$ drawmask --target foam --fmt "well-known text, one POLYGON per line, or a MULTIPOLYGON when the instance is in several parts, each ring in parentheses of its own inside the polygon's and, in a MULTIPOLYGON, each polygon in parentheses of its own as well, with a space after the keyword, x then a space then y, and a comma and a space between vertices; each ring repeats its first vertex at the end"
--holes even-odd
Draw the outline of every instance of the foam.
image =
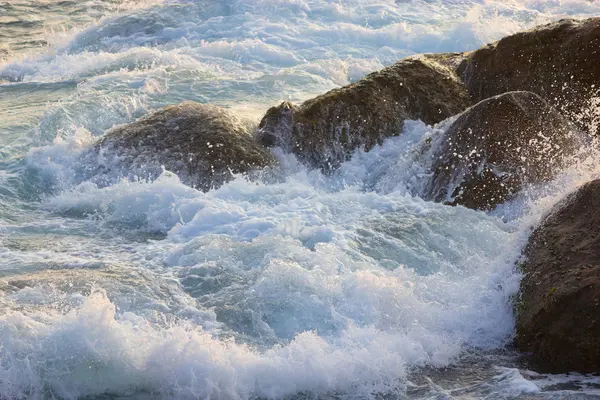
MULTIPOLYGON (((178 393, 183 397, 244 398, 254 395, 276 398, 304 391, 324 394, 333 391, 364 394, 402 390, 407 370, 416 366, 444 366, 453 361, 465 347, 492 348, 503 344, 511 336, 513 323, 508 299, 518 288, 518 277, 511 266, 521 244, 518 225, 503 222, 484 213, 425 202, 406 190, 364 191, 365 183, 377 187, 377 180, 365 172, 380 159, 393 170, 395 163, 409 162, 432 129, 418 123, 409 123, 413 132, 387 141, 381 148, 355 156, 338 175, 327 177, 296 165, 292 156, 281 156, 287 178, 277 183, 251 183, 240 177, 214 191, 202 193, 181 184, 176 176, 166 171, 156 181, 123 181, 101 188, 87 182, 47 199, 43 206, 54 214, 91 216, 107 230, 116 225, 166 234, 168 239, 136 247, 137 259, 149 265, 164 265, 164 273, 177 277, 186 293, 196 299, 201 310, 212 310, 237 341, 222 341, 211 330, 199 331, 196 325, 177 324, 167 329, 150 323, 141 333, 130 326, 103 295, 97 295, 67 316, 56 315, 42 328, 56 333, 58 341, 82 341, 69 335, 87 335, 87 315, 109 315, 89 323, 106 342, 97 345, 106 369, 93 369, 96 379, 71 374, 64 390, 79 396, 98 392, 97 382, 110 382, 110 391, 125 393, 133 387, 166 395, 178 393), (173 355, 172 362, 155 364, 167 354, 173 355)), ((52 387, 57 377, 48 376, 37 366, 29 379, 52 387)), ((85 345, 76 346, 86 359, 96 360, 85 345)), ((35 337, 23 339, 27 347, 36 342, 35 337)), ((51 357, 45 348, 39 357, 51 357)))
MULTIPOLYGON (((248 347, 238 345, 226 340, 217 340, 199 328, 183 325, 158 330, 132 314, 116 315, 115 308, 102 292, 96 292, 86 299, 79 310, 57 318, 52 326, 23 314, 12 314, 1 317, 3 328, 9 323, 13 328, 0 330, 3 340, 3 366, 0 370, 3 384, 2 394, 14 396, 39 396, 46 391, 63 398, 74 398, 102 393, 115 393, 124 394, 141 390, 155 393, 165 397, 226 399, 259 396, 277 398, 303 391, 316 389, 323 392, 355 386, 353 377, 358 370, 372 381, 374 390, 382 390, 403 374, 397 355, 388 352, 390 340, 398 351, 411 346, 409 342, 398 337, 384 337, 368 329, 354 329, 338 339, 338 343, 333 345, 309 332, 300 335, 288 345, 260 354, 248 347), (29 361, 21 360, 14 354, 6 353, 6 348, 19 348, 31 354, 29 361), (61 367, 43 365, 45 359, 61 360, 61 367)), ((357 388, 361 394, 366 388, 357 388)))
MULTIPOLYGON (((0 66, 0 77, 13 80, 52 81, 101 75, 124 69, 159 69, 191 70, 198 63, 203 69, 208 65, 219 65, 222 72, 227 72, 239 79, 246 74, 258 72, 262 75, 279 75, 291 68, 297 82, 288 84, 282 93, 259 102, 265 104, 291 95, 302 100, 327 88, 344 84, 407 55, 426 52, 471 50, 506 35, 560 17, 597 15, 600 10, 598 3, 581 0, 557 1, 514 0, 509 2, 489 1, 464 2, 460 1, 396 2, 390 0, 369 4, 356 0, 342 3, 330 3, 319 0, 303 1, 249 0, 229 3, 207 2, 168 2, 162 5, 149 2, 135 7, 147 7, 123 16, 106 18, 97 25, 83 30, 62 44, 55 43, 56 54, 10 61, 0 66), (301 77, 304 73, 330 81, 304 87, 301 77), (314 67, 326 63, 348 63, 350 67, 325 70, 314 67)), ((250 83, 260 87, 255 77, 250 83)))

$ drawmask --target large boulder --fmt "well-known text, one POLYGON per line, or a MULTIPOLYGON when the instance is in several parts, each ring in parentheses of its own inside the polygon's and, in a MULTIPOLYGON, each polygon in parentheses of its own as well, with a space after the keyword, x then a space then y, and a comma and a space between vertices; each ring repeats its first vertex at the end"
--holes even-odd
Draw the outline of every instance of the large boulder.
POLYGON ((590 99, 598 95, 600 87, 600 18, 592 18, 583 21, 571 20, 563 20, 509 36, 471 53, 459 66, 458 71, 474 100, 479 101, 508 91, 523 90, 534 92, 558 108, 564 115, 585 125, 590 123, 587 113, 590 99))
POLYGON ((483 210, 489 210, 509 199, 527 185, 549 180, 564 166, 567 156, 573 154, 580 145, 579 136, 570 124, 553 108, 536 94, 528 92, 509 92, 480 102, 467 110, 447 129, 443 138, 434 152, 433 175, 424 197, 440 202, 483 210))
POLYGON ((309 165, 327 170, 335 168, 357 148, 364 147, 367 151, 388 137, 400 135, 405 119, 419 119, 429 124, 434 124, 462 111, 471 104, 468 94, 451 66, 457 55, 441 56, 415 57, 403 60, 392 66, 371 74, 358 82, 329 92, 296 106, 286 102, 267 111, 259 126, 256 138, 266 146, 279 146, 296 154, 298 158, 309 165))
POLYGON ((521 283, 521 292, 516 304, 516 344, 519 349, 531 353, 532 361, 538 369, 554 372, 600 372, 600 206, 600 180, 595 180, 585 185, 572 195, 534 231, 524 252, 524 262, 520 264, 525 276, 521 283))
POLYGON ((184 182, 204 191, 217 187, 232 178, 234 174, 243 173, 273 165, 275 161, 270 151, 255 141, 248 127, 224 109, 215 106, 186 101, 178 105, 167 106, 133 123, 116 127, 108 132, 100 139, 86 156, 94 158, 92 165, 96 165, 92 173, 96 176, 100 175, 122 174, 152 179, 160 175, 163 166, 168 170, 177 174, 184 182))

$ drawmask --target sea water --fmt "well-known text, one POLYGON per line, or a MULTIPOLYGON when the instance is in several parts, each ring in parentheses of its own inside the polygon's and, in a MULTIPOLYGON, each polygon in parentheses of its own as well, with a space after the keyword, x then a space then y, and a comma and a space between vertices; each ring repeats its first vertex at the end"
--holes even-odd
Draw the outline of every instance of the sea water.
POLYGON ((304 167, 291 155, 274 149, 281 166, 276 177, 250 182, 241 177, 206 194, 185 185, 168 170, 154 181, 114 178, 111 185, 101 187, 78 178, 86 167, 78 156, 111 126, 130 122, 161 106, 187 100, 218 104, 256 123, 267 108, 284 100, 298 102, 352 81, 414 53, 471 50, 509 34, 559 18, 600 15, 600 2, 582 0, 378 0, 100 1, 17 0, 0 3, 0 314, 0 398, 68 399, 85 398, 177 399, 450 398, 600 398, 600 380, 585 375, 541 375, 528 369, 509 345, 514 334, 513 300, 522 277, 514 265, 531 231, 559 200, 597 175, 596 158, 585 155, 550 184, 524 193, 490 214, 421 200, 420 191, 430 177, 431 153, 450 121, 433 126, 407 120, 402 133, 367 153, 359 150, 331 176, 304 167))

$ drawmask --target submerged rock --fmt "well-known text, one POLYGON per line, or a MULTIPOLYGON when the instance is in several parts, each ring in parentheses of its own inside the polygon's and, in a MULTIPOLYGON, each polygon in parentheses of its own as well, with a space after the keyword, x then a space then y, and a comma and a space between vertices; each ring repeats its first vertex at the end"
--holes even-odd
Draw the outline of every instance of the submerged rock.
POLYGON ((526 185, 546 181, 552 178, 564 164, 565 157, 573 153, 580 145, 579 137, 568 122, 553 108, 537 95, 529 92, 509 92, 480 102, 466 111, 450 126, 435 153, 433 168, 434 174, 425 196, 436 201, 483 210, 489 210, 511 198, 526 185))
POLYGON ((591 122, 586 112, 591 97, 598 95, 600 87, 600 18, 593 18, 582 21, 572 20, 562 20, 509 36, 471 53, 458 69, 473 99, 477 101, 509 91, 522 90, 534 92, 558 108, 568 117, 587 125, 591 122))
POLYGON ((217 187, 231 179, 234 174, 243 173, 273 165, 275 161, 271 153, 254 140, 247 127, 225 110, 215 106, 186 101, 180 104, 165 107, 133 123, 117 127, 108 132, 90 151, 99 167, 93 173, 109 174, 115 171, 125 171, 127 175, 134 175, 145 178, 156 178, 162 171, 163 167, 176 174, 186 183, 205 191, 217 187))
POLYGON ((526 275, 521 283, 521 296, 517 303, 516 344, 519 349, 532 353, 532 360, 537 368, 551 372, 600 372, 600 207, 600 179, 587 184, 572 195, 534 231, 524 252, 524 261, 521 266, 526 275))
MULTIPOLYGON (((451 67, 444 65, 444 55, 417 57, 403 60, 392 66, 371 74, 358 82, 329 92, 296 106, 286 102, 267 111, 257 131, 257 139, 266 146, 280 146, 296 155, 308 165, 325 169, 333 169, 348 158, 353 150, 363 146, 367 151, 388 137, 400 135, 405 119, 419 119, 429 124, 434 124, 462 111, 471 104, 467 91, 451 67)), ((448 64, 456 58, 448 56, 448 64)))

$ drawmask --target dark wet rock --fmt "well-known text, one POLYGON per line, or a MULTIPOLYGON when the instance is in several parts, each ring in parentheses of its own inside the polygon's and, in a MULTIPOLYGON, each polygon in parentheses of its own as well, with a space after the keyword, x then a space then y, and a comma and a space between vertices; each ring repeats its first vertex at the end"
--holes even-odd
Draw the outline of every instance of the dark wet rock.
POLYGON ((600 206, 600 180, 595 180, 585 185, 567 199, 534 231, 524 252, 524 262, 520 265, 526 275, 521 283, 520 297, 516 303, 516 344, 519 349, 531 353, 531 360, 536 368, 550 372, 600 372, 600 206))
POLYGON ((275 164, 275 160, 270 152, 254 140, 248 127, 225 110, 215 106, 190 102, 184 102, 178 105, 167 106, 133 123, 113 128, 95 145, 87 157, 93 157, 98 168, 93 171, 93 175, 107 175, 123 170, 125 174, 152 179, 161 174, 163 165, 167 170, 175 173, 186 183, 203 190, 208 190, 217 187, 231 179, 234 174, 245 173, 275 164))
POLYGON ((550 180, 566 162, 565 157, 573 153, 580 145, 579 136, 574 128, 553 108, 537 95, 529 92, 509 92, 483 101, 467 110, 450 126, 435 153, 432 180, 426 191, 426 197, 453 205, 462 205, 472 209, 489 210, 511 198, 525 186, 550 180))
POLYGON ((453 58, 449 56, 445 66, 443 55, 404 59, 392 66, 371 74, 358 82, 329 92, 296 106, 286 102, 268 110, 257 131, 257 139, 266 146, 279 146, 294 153, 308 165, 325 169, 332 169, 348 158, 355 149, 363 147, 368 151, 388 137, 400 135, 405 119, 419 119, 429 124, 434 124, 462 111, 471 104, 468 93, 451 67, 453 58))
POLYGON ((587 126, 592 122, 589 108, 590 98, 598 95, 600 87, 600 17, 584 20, 563 20, 509 36, 471 53, 458 69, 473 99, 477 101, 509 91, 524 90, 536 93, 556 107, 566 116, 587 126))

